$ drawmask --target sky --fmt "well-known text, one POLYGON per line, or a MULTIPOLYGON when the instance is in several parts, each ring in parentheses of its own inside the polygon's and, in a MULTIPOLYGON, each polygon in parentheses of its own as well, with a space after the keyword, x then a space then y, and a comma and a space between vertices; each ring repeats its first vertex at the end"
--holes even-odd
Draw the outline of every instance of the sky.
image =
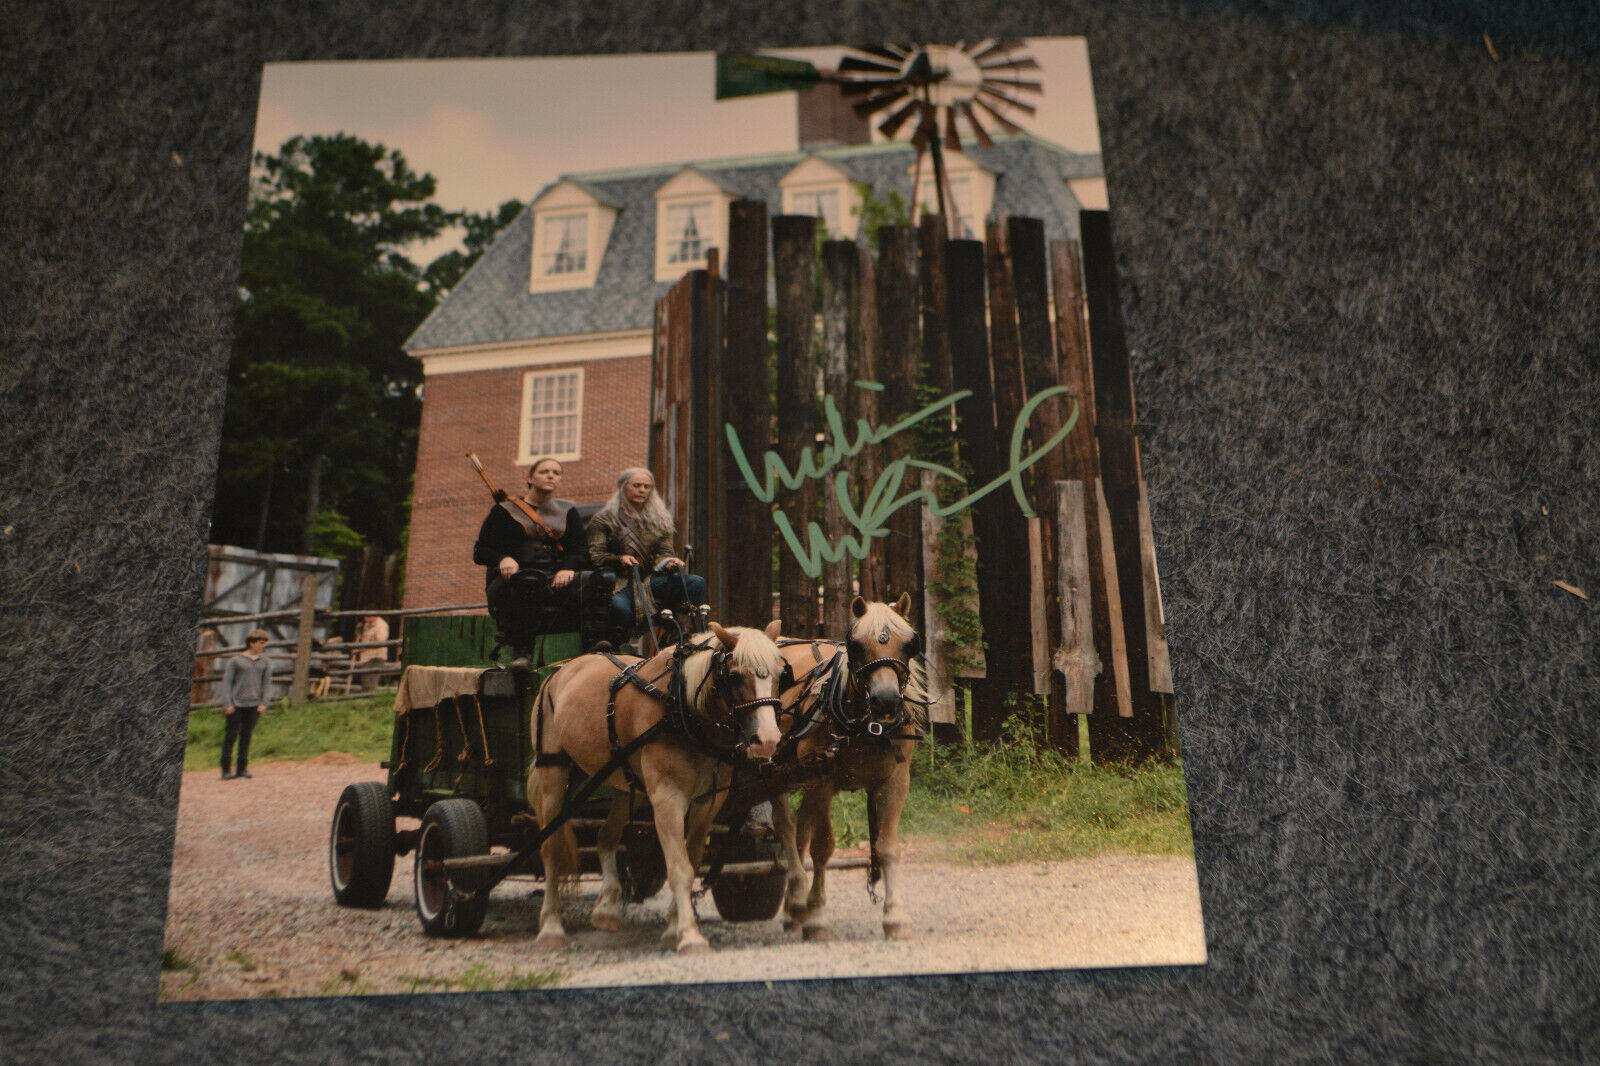
MULTIPOLYGON (((264 69, 255 138, 255 150, 271 153, 293 135, 345 133, 401 151, 412 168, 437 178, 436 202, 449 210, 491 211, 507 199, 529 200, 562 174, 798 149, 794 93, 783 93, 723 101, 714 100, 714 53, 664 53, 615 56, 270 63, 264 69)), ((1100 151, 1087 51, 1083 38, 1033 38, 1018 53, 1036 58, 1044 70, 1026 75, 1043 83, 1043 94, 1025 97, 1039 113, 1012 116, 1030 132, 1075 151, 1100 151)), ((407 251, 419 265, 460 245, 458 230, 407 251)), ((840 48, 762 50, 833 67, 840 48)))

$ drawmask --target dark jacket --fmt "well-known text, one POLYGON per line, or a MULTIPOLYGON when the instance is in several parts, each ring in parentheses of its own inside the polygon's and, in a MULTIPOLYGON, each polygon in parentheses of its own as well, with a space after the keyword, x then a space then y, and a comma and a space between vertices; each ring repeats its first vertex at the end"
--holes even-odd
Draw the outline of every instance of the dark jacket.
POLYGON ((583 524, 575 505, 566 500, 550 500, 541 511, 566 509, 564 521, 558 518, 551 525, 560 524, 561 538, 553 542, 538 528, 531 537, 503 506, 497 504, 485 518, 474 546, 473 561, 486 568, 486 584, 497 577, 500 560, 508 556, 516 560, 522 569, 536 569, 552 574, 562 569, 579 570, 588 569, 588 553, 583 524))

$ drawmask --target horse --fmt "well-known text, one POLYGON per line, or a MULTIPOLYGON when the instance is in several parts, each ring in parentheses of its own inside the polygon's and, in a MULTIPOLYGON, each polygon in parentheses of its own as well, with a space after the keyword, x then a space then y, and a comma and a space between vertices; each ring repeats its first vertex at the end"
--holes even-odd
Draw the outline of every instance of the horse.
MULTIPOLYGON (((699 929, 690 892, 713 823, 733 775, 728 761, 737 748, 756 760, 770 759, 778 746, 777 687, 784 663, 775 644, 780 624, 775 620, 764 630, 710 626, 711 635, 666 647, 648 659, 600 652, 583 655, 565 664, 543 684, 532 714, 536 753, 528 790, 542 831, 560 815, 573 765, 617 791, 611 813, 601 828, 598 850, 603 874, 602 892, 591 919, 595 928, 620 929, 622 889, 615 859, 635 789, 643 789, 650 803, 672 895, 662 947, 687 955, 711 950, 699 929)), ((567 946, 561 915, 561 891, 577 874, 576 842, 569 826, 561 826, 540 845, 546 884, 536 948, 555 951, 567 946)))
POLYGON ((780 649, 789 668, 780 715, 792 718, 793 751, 781 753, 779 760, 817 768, 805 785, 797 817, 791 814, 786 798, 773 801, 773 822, 786 872, 785 929, 800 927, 805 941, 833 939, 826 917, 826 867, 835 847, 829 809, 835 792, 866 789, 871 857, 868 887, 884 883, 882 926, 886 939, 907 939, 912 931, 899 902, 899 819, 909 790, 910 760, 924 715, 920 714, 921 638, 907 618, 912 598, 904 593, 893 606, 856 597, 851 606, 853 619, 846 641, 781 640, 780 649), (802 855, 809 846, 813 875, 807 890, 802 855))

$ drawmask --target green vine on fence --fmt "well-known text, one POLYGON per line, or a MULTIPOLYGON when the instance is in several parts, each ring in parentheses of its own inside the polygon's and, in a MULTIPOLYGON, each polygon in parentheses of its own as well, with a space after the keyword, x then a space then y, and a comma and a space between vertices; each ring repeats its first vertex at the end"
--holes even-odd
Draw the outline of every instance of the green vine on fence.
MULTIPOLYGON (((976 602, 976 558, 969 549, 976 537, 966 534, 960 514, 944 520, 936 537, 932 572, 923 578, 945 633, 948 649, 947 661, 952 675, 983 666, 984 633, 976 602)), ((956 437, 943 417, 921 423, 914 449, 917 458, 949 467, 969 478, 971 469, 957 454, 956 437)), ((935 493, 941 505, 957 501, 967 490, 963 484, 944 477, 936 481, 935 493)), ((936 387, 924 383, 917 386, 917 405, 921 407, 944 398, 936 387)))

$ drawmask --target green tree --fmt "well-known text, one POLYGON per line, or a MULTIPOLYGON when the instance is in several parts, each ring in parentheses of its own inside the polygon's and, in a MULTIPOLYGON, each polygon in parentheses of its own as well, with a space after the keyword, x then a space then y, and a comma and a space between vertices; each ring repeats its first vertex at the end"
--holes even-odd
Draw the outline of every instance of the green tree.
POLYGON ((464 231, 463 250, 445 253, 430 263, 425 272, 425 279, 431 291, 441 296, 453 288, 470 268, 488 249, 500 232, 526 208, 523 201, 514 199, 503 202, 494 212, 480 213, 463 212, 459 218, 464 231))
POLYGON ((434 202, 435 180, 410 168, 401 153, 342 134, 291 138, 275 154, 257 153, 253 162, 212 541, 275 551, 301 552, 366 543, 388 551, 399 546, 406 524, 421 402, 421 369, 401 345, 515 212, 480 216, 448 211, 434 202), (408 247, 437 236, 451 225, 466 225, 470 246, 421 269, 405 255, 408 247), (344 528, 329 537, 333 514, 344 528))

